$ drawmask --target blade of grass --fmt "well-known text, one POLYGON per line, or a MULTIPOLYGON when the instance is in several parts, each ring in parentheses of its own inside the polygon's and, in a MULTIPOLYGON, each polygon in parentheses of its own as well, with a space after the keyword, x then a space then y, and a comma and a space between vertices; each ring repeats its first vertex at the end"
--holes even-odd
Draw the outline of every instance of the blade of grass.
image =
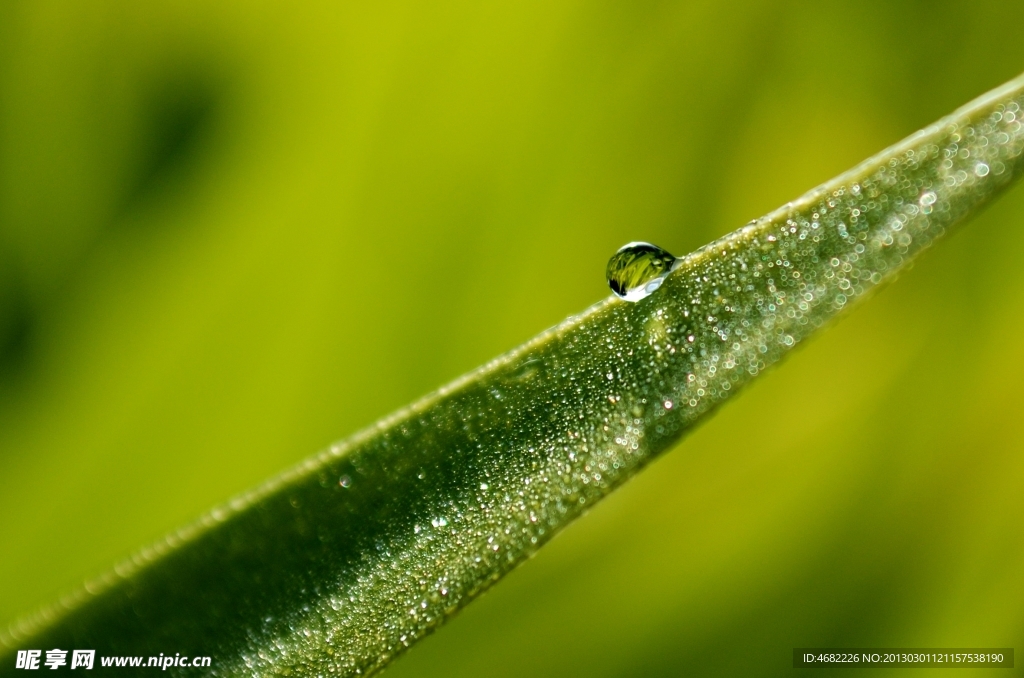
MULTIPOLYGON (((29 647, 94 648, 99 656, 212 655, 211 675, 357 675, 371 673, 440 624, 693 427, 696 423, 829 320, 884 282, 952 226, 974 213, 1018 177, 1024 164, 1024 77, 1012 81, 795 201, 686 257, 653 296, 634 304, 610 298, 362 433, 219 508, 35 616, 12 626, 0 640, 9 649, 29 647)), ((0 666, 14 666, 8 652, 0 666)))

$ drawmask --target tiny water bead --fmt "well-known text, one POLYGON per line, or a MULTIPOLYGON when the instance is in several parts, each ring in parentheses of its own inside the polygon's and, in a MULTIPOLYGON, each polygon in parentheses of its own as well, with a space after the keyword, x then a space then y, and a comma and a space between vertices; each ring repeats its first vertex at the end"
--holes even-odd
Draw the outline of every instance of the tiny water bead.
POLYGON ((659 288, 667 275, 675 268, 680 260, 667 251, 655 245, 644 242, 631 242, 619 249, 609 260, 606 271, 606 275, 609 286, 615 294, 626 301, 637 302, 647 297, 659 288))

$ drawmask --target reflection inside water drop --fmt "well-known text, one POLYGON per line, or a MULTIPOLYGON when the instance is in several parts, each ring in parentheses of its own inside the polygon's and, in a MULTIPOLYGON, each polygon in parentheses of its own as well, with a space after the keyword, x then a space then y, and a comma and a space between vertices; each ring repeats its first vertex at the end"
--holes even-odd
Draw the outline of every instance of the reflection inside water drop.
POLYGON ((667 275, 675 268, 680 260, 665 250, 653 244, 642 242, 632 242, 619 249, 609 260, 606 271, 606 275, 609 286, 615 294, 626 301, 635 302, 644 299, 659 288, 667 275))

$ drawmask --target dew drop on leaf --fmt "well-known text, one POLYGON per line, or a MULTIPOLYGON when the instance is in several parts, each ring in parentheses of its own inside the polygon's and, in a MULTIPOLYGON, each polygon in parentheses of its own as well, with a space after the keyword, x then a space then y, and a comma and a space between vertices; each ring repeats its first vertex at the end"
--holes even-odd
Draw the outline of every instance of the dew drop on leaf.
POLYGON ((644 299, 659 288, 667 275, 675 268, 679 260, 669 252, 653 244, 642 242, 631 242, 619 249, 609 260, 606 271, 607 281, 614 294, 627 301, 634 302, 644 299))

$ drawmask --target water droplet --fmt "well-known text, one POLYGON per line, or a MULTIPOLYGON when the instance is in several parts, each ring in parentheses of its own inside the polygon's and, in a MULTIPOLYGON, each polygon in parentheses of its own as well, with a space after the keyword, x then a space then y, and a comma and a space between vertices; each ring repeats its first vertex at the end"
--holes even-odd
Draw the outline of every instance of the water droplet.
POLYGON ((606 271, 607 281, 614 294, 627 301, 634 302, 644 299, 659 288, 667 275, 674 269, 680 260, 665 250, 649 243, 639 242, 632 242, 619 249, 609 260, 606 271))
POLYGON ((989 166, 984 163, 977 163, 974 169, 976 176, 981 177, 986 176, 989 172, 989 166))
POLYGON ((932 191, 927 191, 920 196, 919 203, 923 206, 927 207, 936 203, 937 199, 936 193, 932 191))
POLYGON ((352 482, 351 478, 347 475, 342 475, 339 480, 339 485, 344 488, 347 488, 351 486, 352 482))

